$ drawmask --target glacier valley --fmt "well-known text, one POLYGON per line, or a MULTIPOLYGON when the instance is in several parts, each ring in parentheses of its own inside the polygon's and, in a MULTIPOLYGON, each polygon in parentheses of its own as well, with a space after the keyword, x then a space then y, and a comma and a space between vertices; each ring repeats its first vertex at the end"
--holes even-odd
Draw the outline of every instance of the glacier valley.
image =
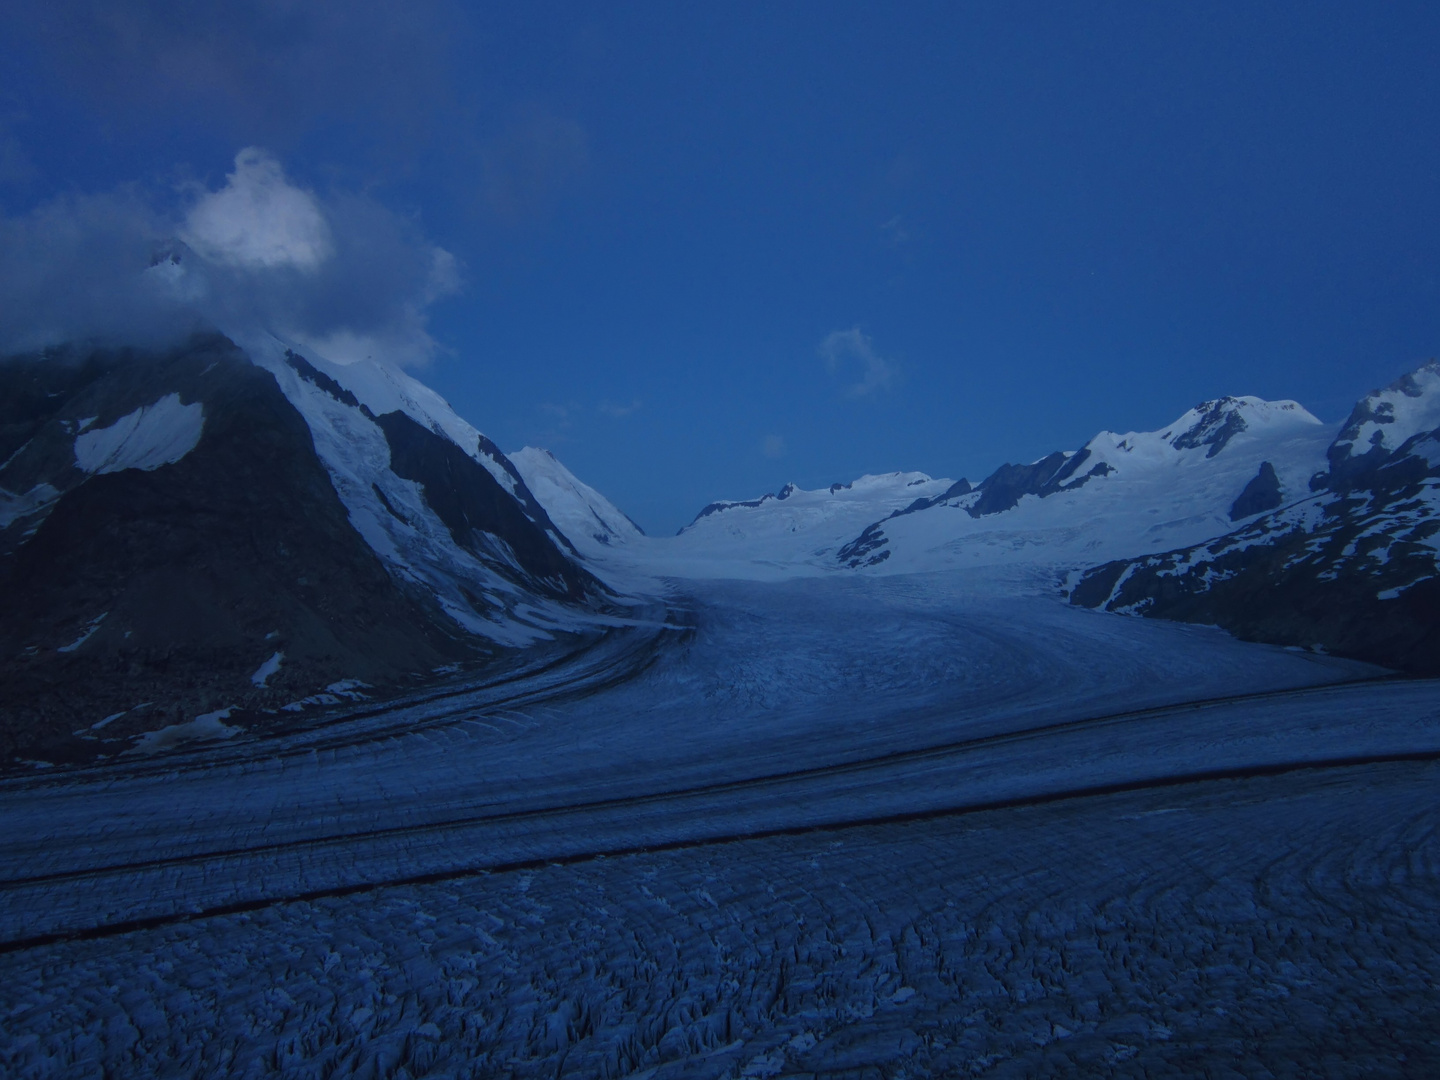
POLYGON ((905 472, 712 504, 675 538, 652 538, 543 449, 504 454, 416 381, 377 365, 331 365, 270 337, 247 348, 210 340, 161 367, 38 368, 52 411, 6 428, 0 551, 28 572, 0 629, 10 753, 0 795, 0 1072, 7 1076, 447 1077, 1422 1076, 1440 1072, 1440 690, 1431 671, 1440 368, 1365 399, 1347 424, 1324 424, 1293 403, 1235 397, 1204 403, 1161 432, 1096 435, 1084 448, 1001 469, 978 484, 905 472), (179 586, 119 541, 182 496, 220 524, 164 557, 192 559, 179 586), (262 422, 278 462, 251 503, 271 514, 243 544, 239 495, 216 486, 262 422), (1227 622, 1268 594, 1289 597, 1285 619, 1252 634, 1227 622), (1357 626, 1399 627, 1400 647, 1357 626), (178 594, 214 598, 175 616, 178 594))

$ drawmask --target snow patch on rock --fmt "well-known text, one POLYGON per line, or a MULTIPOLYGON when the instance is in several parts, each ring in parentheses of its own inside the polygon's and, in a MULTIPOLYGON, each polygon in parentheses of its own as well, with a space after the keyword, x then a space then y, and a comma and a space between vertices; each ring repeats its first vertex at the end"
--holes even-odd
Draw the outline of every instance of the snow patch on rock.
POLYGON ((108 614, 108 611, 93 619, 77 638, 68 644, 58 648, 57 652, 66 653, 71 653, 79 649, 97 630, 108 614))
POLYGON ((197 716, 193 721, 162 728, 142 735, 127 753, 148 755, 160 752, 188 742, 228 739, 238 734, 242 729, 222 723, 233 712, 233 706, 197 716))
POLYGON ((74 446, 76 463, 84 471, 94 474, 114 473, 133 468, 149 471, 181 460, 197 445, 203 431, 204 413, 201 403, 182 404, 178 393, 173 393, 148 406, 143 406, 106 427, 86 430, 77 436, 74 446))
POLYGON ((262 664, 251 677, 252 685, 263 689, 267 684, 269 679, 279 671, 284 657, 283 651, 277 651, 262 664))
POLYGON ((17 495, 0 488, 0 529, 8 528, 11 524, 20 519, 47 510, 59 499, 61 492, 50 484, 42 482, 36 485, 27 492, 17 495))

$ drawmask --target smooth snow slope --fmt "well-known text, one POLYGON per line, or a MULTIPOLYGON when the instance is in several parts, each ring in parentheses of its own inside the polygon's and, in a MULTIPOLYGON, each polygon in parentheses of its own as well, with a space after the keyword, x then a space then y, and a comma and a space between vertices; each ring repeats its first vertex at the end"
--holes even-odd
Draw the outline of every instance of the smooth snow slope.
MULTIPOLYGON (((778 492, 747 501, 724 501, 710 504, 674 537, 631 536, 605 550, 592 550, 590 554, 608 580, 631 583, 634 588, 654 587, 654 578, 778 580, 833 572, 835 551, 869 523, 922 500, 934 499, 951 489, 952 483, 916 471, 863 476, 847 484, 834 484, 829 489, 806 490, 789 483, 778 492)), ((583 506, 577 501, 548 491, 540 499, 558 520, 583 520, 583 506)))
POLYGON ((627 544, 644 536, 643 530, 596 490, 578 479, 548 450, 527 447, 507 455, 536 499, 545 509, 556 526, 583 556, 602 556, 614 546, 627 544))
POLYGON ((1157 432, 1099 433, 1080 452, 1086 456, 1076 475, 1098 471, 1081 484, 1044 496, 1027 494, 1010 510, 974 518, 968 511, 982 498, 980 490, 877 524, 875 543, 858 563, 886 572, 1017 563, 1043 563, 1064 569, 1092 565, 1118 557, 1167 550, 1200 542, 1233 530, 1230 507, 1266 461, 1271 463, 1279 479, 1284 504, 1308 497, 1310 477, 1326 466, 1326 450, 1340 425, 1324 424, 1293 401, 1270 402, 1247 396, 1203 404, 1157 432))
POLYGON ((707 507, 678 534, 674 546, 691 558, 702 560, 744 559, 818 565, 861 524, 949 490, 953 481, 933 478, 918 471, 863 476, 847 484, 836 484, 827 489, 805 490, 789 483, 777 493, 746 502, 716 502, 707 507))

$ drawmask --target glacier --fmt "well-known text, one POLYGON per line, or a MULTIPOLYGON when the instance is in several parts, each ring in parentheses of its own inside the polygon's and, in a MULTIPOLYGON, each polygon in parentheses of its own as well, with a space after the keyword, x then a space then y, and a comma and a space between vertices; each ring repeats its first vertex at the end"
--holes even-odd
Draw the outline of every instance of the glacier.
MULTIPOLYGON (((462 584, 483 582, 499 614, 475 629, 510 648, 485 667, 453 665, 384 698, 353 678, 291 703, 265 724, 236 723, 227 708, 141 735, 114 758, 0 775, 0 1071, 9 1076, 762 1077, 1428 1075, 1440 1070, 1440 917, 1440 684, 1316 649, 1245 642, 1214 626, 1113 616, 1068 602, 1079 575, 1104 560, 1262 540, 1270 523, 1316 513, 1311 484, 1342 432, 1290 402, 1217 398, 1153 432, 1101 433, 1083 446, 969 482, 901 472, 711 504, 676 537, 647 537, 617 506, 537 447, 502 455, 419 382, 379 365, 333 365, 274 338, 246 346, 303 417, 353 527, 394 574, 454 603, 457 622, 484 617, 462 584), (521 564, 463 547, 416 482, 401 475, 379 418, 400 414, 459 448, 490 475, 606 592, 608 608, 527 595, 521 564), (1268 474, 1281 506, 1238 514, 1239 495, 1268 474)), ((1429 416, 1423 378, 1355 435, 1389 451, 1420 438, 1429 416)), ((244 670, 248 686, 284 676, 285 651, 269 643, 244 670)), ((108 730, 120 713, 76 723, 108 730)))
POLYGON ((1244 643, 1211 628, 1110 617, 1065 605, 1045 570, 1007 567, 941 574, 672 581, 664 603, 579 654, 533 651, 503 675, 456 677, 402 701, 340 705, 280 733, 235 732, 219 743, 179 743, 167 754, 0 780, 0 810, 10 827, 0 846, 0 1064, 7 1075, 148 1074, 527 1076, 1007 1075, 1014 1070, 1187 1076, 1222 1052, 1251 1070, 1317 1067, 1338 1052, 1362 1066, 1437 1061, 1428 979, 1437 958, 1435 810, 1440 703, 1434 684, 1321 654, 1244 643))

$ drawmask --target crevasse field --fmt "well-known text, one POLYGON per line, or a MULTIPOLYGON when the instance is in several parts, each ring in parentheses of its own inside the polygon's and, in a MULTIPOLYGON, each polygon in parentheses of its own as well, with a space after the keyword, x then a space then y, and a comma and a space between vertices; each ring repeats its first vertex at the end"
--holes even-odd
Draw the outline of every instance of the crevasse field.
POLYGON ((1098 614, 1065 606, 1046 572, 1021 568, 909 575, 670 583, 668 599, 577 654, 544 653, 482 683, 454 682, 407 701, 310 716, 287 731, 0 781, 0 1073, 9 1076, 896 1077, 946 1075, 1426 1076, 1440 1072, 1440 843, 1440 689, 1324 655, 1242 643, 1217 630, 1098 614))

